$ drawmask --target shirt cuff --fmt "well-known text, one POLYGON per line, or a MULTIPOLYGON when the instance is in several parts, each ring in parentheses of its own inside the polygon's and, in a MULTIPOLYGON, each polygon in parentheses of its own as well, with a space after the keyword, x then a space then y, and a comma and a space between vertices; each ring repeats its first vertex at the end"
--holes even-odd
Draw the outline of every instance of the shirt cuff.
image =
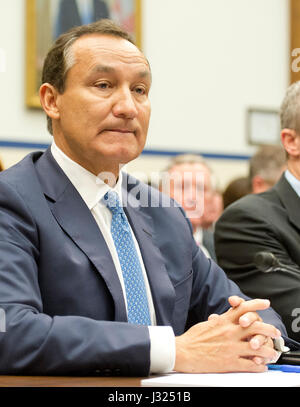
POLYGON ((175 363, 175 356, 176 352, 175 347, 175 336, 173 330, 170 326, 148 326, 150 339, 150 374, 163 373, 168 373, 172 371, 174 367, 175 363))
POLYGON ((270 361, 269 363, 276 363, 279 358, 283 352, 286 352, 290 350, 284 343, 284 339, 281 337, 273 339, 274 348, 277 352, 277 357, 270 361))

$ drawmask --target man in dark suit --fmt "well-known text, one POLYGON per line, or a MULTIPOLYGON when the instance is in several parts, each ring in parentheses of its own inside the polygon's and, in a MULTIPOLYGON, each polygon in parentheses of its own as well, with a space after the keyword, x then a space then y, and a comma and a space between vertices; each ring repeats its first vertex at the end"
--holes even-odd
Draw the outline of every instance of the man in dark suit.
POLYGON ((279 355, 273 346, 282 346, 283 337, 290 348, 300 346, 288 339, 282 322, 266 300, 249 300, 215 263, 207 258, 194 242, 190 225, 182 210, 169 199, 162 204, 162 194, 120 171, 120 167, 140 154, 145 144, 150 114, 149 94, 151 74, 147 60, 128 35, 112 22, 103 20, 91 25, 76 28, 59 38, 46 57, 40 91, 41 102, 47 116, 49 130, 53 136, 53 144, 45 153, 37 152, 0 174, 0 306, 6 317, 6 330, 0 334, 0 374, 52 374, 147 375, 151 372, 167 372, 173 370, 184 372, 264 371, 268 362, 279 355))
POLYGON ((234 203, 226 209, 216 225, 215 236, 216 253, 219 265, 225 270, 229 277, 235 281, 245 293, 251 296, 257 296, 270 299, 272 306, 282 317, 290 337, 299 340, 300 336, 299 309, 300 283, 300 222, 299 218, 300 200, 300 140, 298 123, 300 92, 300 82, 290 85, 281 107, 281 139, 287 155, 287 169, 273 188, 262 193, 248 195, 234 203), (270 267, 270 272, 263 272, 255 259, 255 255, 262 251, 271 252, 275 257, 274 267, 270 267))
POLYGON ((101 19, 105 19, 110 17, 108 7, 104 0, 80 0, 79 2, 75 0, 61 0, 59 3, 57 17, 54 27, 55 31, 54 36, 57 37, 71 28, 75 26, 79 26, 83 24, 87 24, 101 19))

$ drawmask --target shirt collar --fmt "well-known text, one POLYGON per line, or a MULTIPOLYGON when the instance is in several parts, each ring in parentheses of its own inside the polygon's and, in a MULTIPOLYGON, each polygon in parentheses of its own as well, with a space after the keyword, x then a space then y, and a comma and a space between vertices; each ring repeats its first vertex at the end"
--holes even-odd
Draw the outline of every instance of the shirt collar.
POLYGON ((98 177, 75 162, 66 155, 53 141, 51 147, 51 152, 54 158, 79 193, 90 210, 100 201, 109 189, 113 189, 117 193, 122 205, 122 195, 121 191, 122 181, 122 172, 120 171, 118 180, 115 186, 111 188, 98 177))
POLYGON ((298 180, 288 169, 286 170, 285 171, 285 177, 291 186, 295 191, 300 198, 300 180, 298 180))

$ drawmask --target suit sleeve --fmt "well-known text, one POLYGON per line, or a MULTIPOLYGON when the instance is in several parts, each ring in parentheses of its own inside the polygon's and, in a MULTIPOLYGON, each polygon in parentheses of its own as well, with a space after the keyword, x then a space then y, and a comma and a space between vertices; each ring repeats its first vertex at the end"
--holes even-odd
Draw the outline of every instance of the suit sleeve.
MULTIPOLYGON (((236 295, 247 300, 252 298, 245 294, 234 281, 228 278, 223 269, 218 266, 211 258, 209 260, 193 240, 192 256, 193 260, 193 286, 190 304, 189 318, 187 319, 186 329, 199 322, 206 321, 211 313, 221 314, 227 311, 230 306, 228 299, 231 296, 236 295)), ((271 308, 258 312, 264 321, 277 327, 281 332, 284 337, 287 337, 287 333, 280 316, 271 308)), ((299 344, 294 345, 298 348, 299 344)))
POLYGON ((295 325, 295 317, 293 313, 300 295, 300 268, 291 258, 286 247, 286 237, 282 235, 276 226, 276 222, 271 221, 262 201, 258 197, 250 199, 255 199, 256 205, 246 200, 235 203, 226 210, 216 224, 215 235, 215 243, 216 253, 219 265, 224 269, 228 276, 238 284, 242 291, 251 297, 267 298, 271 300, 271 305, 281 316, 286 327, 289 337, 296 340, 300 338, 299 330, 295 325), (288 266, 286 270, 268 273, 264 273, 257 269, 254 263, 254 255, 262 250, 273 253, 283 265, 288 266))
POLYGON ((136 326, 121 322, 99 321, 84 317, 68 315, 51 317, 43 312, 43 303, 39 287, 39 231, 29 208, 15 189, 0 181, 0 307, 5 316, 5 330, 1 323, 0 342, 1 355, 0 362, 0 374, 61 375, 71 374, 90 375, 132 375, 145 376, 149 374, 150 358, 150 347, 148 327, 136 326))

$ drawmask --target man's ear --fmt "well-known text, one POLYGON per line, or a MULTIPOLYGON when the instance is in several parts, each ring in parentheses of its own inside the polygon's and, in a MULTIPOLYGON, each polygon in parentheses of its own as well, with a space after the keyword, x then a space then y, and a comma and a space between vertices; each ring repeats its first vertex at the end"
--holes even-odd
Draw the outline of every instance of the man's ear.
POLYGON ((59 110, 57 106, 57 100, 58 92, 55 87, 48 83, 43 83, 45 84, 42 84, 39 91, 40 101, 43 108, 47 115, 48 116, 52 119, 59 119, 60 115, 59 114, 59 110))
POLYGON ((251 182, 252 186, 252 192, 255 193, 260 193, 265 191, 266 190, 270 187, 262 177, 258 175, 256 175, 252 178, 251 182))
POLYGON ((291 129, 283 129, 281 132, 281 141, 286 152, 287 152, 290 157, 299 157, 300 155, 300 137, 296 131, 291 129))

